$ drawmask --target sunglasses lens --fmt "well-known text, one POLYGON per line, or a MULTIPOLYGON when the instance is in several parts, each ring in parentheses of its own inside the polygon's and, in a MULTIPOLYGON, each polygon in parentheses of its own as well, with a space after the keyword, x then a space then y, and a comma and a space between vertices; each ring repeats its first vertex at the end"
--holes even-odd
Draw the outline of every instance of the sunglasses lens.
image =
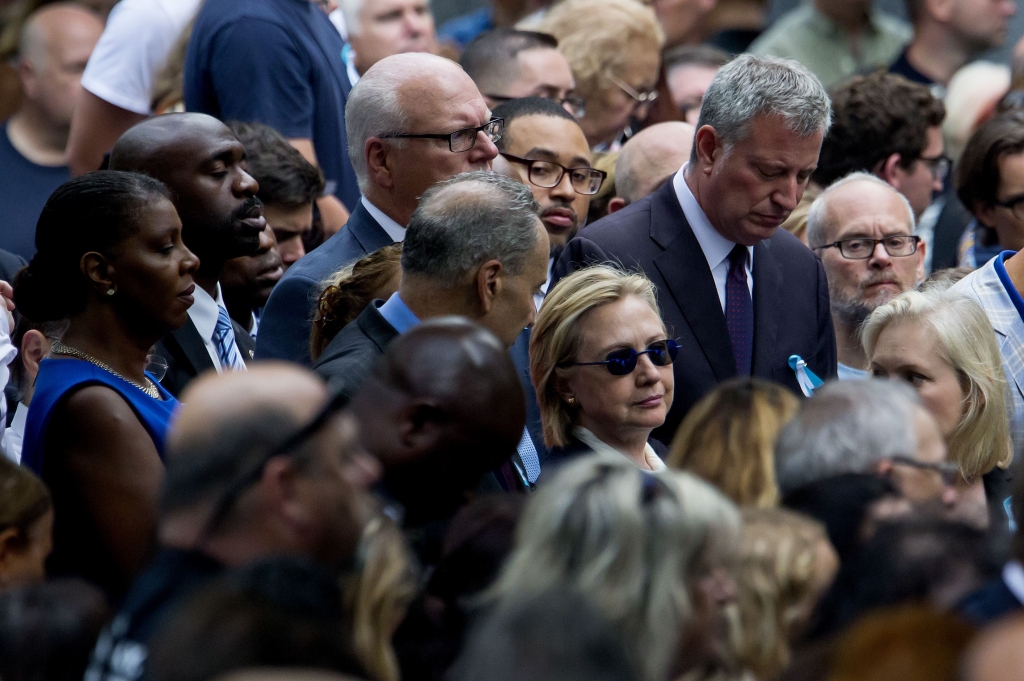
POLYGON ((613 352, 607 355, 606 360, 606 366, 611 374, 617 376, 627 375, 635 369, 637 362, 637 355, 635 351, 628 349, 613 352))

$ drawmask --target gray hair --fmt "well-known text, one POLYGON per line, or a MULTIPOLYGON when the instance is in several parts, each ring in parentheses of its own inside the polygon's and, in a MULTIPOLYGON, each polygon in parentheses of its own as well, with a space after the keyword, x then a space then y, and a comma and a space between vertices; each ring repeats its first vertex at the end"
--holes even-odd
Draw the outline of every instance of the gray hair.
MULTIPOLYGON (((365 147, 368 139, 403 131, 409 119, 400 104, 399 85, 407 79, 394 70, 384 69, 370 69, 350 91, 345 109, 345 125, 349 158, 354 170, 361 193, 365 194, 369 186, 369 170, 365 155, 365 147)), ((405 142, 401 138, 387 139, 388 144, 399 147, 405 142)))
POLYGON ((524 273, 530 255, 537 243, 538 215, 539 208, 529 188, 516 180, 488 171, 474 171, 460 174, 435 185, 424 194, 407 227, 401 261, 403 273, 422 275, 446 288, 454 288, 476 267, 489 260, 498 260, 509 274, 515 276, 524 273))
POLYGON ((346 33, 349 35, 354 35, 358 36, 361 32, 361 24, 359 16, 365 0, 339 0, 338 7, 344 19, 346 33))
MULTIPOLYGON (((785 120, 790 129, 801 137, 808 137, 818 132, 827 133, 832 121, 831 103, 827 93, 816 76, 795 60, 744 54, 734 59, 719 70, 704 96, 697 128, 707 125, 715 129, 721 144, 729 147, 746 138, 750 122, 757 116, 778 116, 785 120)), ((691 154, 691 163, 697 163, 696 144, 691 154)))
POLYGON ((739 515, 734 505, 710 484, 682 471, 670 471, 654 474, 642 471, 623 457, 596 454, 568 463, 530 498, 516 532, 515 548, 489 595, 501 604, 552 590, 584 594, 610 622, 641 666, 644 681, 665 679, 683 633, 693 622, 694 608, 690 595, 696 569, 708 555, 708 547, 728 553, 738 546, 739 515))
POLYGON ((829 234, 833 234, 838 226, 829 210, 828 204, 831 195, 837 190, 846 185, 856 182, 868 182, 885 187, 897 195, 906 210, 910 233, 913 234, 916 227, 916 223, 913 210, 905 196, 888 183, 874 175, 863 171, 855 171, 836 181, 823 191, 813 203, 808 211, 806 232, 808 243, 811 248, 817 248, 824 244, 829 234))
POLYGON ((900 456, 917 458, 917 438, 914 424, 915 410, 921 406, 917 395, 909 386, 891 380, 873 379, 834 381, 825 385, 803 404, 799 414, 780 431, 775 450, 777 482, 783 496, 799 487, 841 474, 870 472, 875 464, 900 456))

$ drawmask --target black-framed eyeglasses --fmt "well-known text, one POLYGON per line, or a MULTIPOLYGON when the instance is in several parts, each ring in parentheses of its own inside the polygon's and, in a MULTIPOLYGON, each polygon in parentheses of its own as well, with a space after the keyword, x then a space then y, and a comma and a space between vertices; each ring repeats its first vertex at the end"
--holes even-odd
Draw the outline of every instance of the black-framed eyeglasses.
POLYGON ((597 194, 607 175, 605 171, 589 167, 577 168, 567 168, 556 163, 547 161, 526 159, 505 153, 501 153, 503 157, 510 161, 526 165, 528 169, 528 178, 531 183, 539 187, 546 188, 556 187, 568 172, 572 187, 578 194, 591 195, 597 194))
POLYGON ((923 462, 913 458, 904 456, 893 456, 890 460, 894 463, 924 470, 934 471, 940 475, 944 486, 952 488, 962 476, 960 469, 955 464, 947 463, 923 462))
POLYGON ((952 166, 952 160, 943 153, 936 157, 919 157, 918 160, 926 165, 929 169, 933 178, 938 182, 944 182, 948 176, 952 166))
POLYGON ((651 343, 646 350, 638 352, 631 348, 616 350, 609 353, 603 361, 596 362, 572 363, 564 366, 605 366, 610 373, 615 376, 623 376, 631 373, 636 369, 640 355, 647 355, 653 365, 661 367, 671 365, 678 355, 679 345, 674 339, 668 339, 651 343))
MULTIPOLYGON (((570 95, 560 98, 541 93, 542 94, 530 95, 554 101, 559 104, 576 118, 582 118, 585 114, 585 107, 586 101, 583 97, 576 95, 570 95)), ((489 94, 484 93, 484 96, 498 103, 510 101, 521 98, 489 94)))
POLYGON ((313 418, 256 460, 219 496, 212 512, 196 542, 196 547, 201 546, 223 522, 242 493, 259 479, 268 462, 275 457, 293 453, 299 446, 314 435, 337 413, 347 406, 350 400, 348 395, 341 391, 337 391, 332 395, 321 409, 313 418))
POLYGON ((639 92, 627 83, 609 74, 608 78, 634 100, 634 108, 648 108, 660 95, 656 89, 644 92, 639 92))
POLYGON ((890 257, 904 257, 914 254, 917 250, 921 238, 914 235, 895 235, 879 239, 864 238, 860 237, 841 240, 836 242, 821 246, 815 249, 838 248, 843 258, 857 260, 868 259, 872 257, 878 244, 881 243, 890 257))
POLYGON ((478 133, 482 133, 495 143, 501 139, 504 122, 503 118, 491 118, 489 122, 480 126, 462 129, 449 133, 424 133, 420 134, 408 133, 391 133, 380 135, 379 138, 414 138, 448 140, 450 152, 459 153, 467 152, 475 146, 478 138, 478 133))
POLYGON ((1006 208, 1012 211, 1015 218, 1024 222, 1024 195, 1017 195, 1005 201, 996 201, 994 205, 1001 207, 1006 208))

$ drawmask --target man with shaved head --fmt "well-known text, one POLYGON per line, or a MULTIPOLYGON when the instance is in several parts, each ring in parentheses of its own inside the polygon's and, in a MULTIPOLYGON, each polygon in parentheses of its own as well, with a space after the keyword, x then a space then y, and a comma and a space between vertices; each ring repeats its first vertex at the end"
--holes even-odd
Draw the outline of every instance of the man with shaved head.
MULTIPOLYGON (((334 337, 324 350, 315 366, 316 372, 351 395, 357 391, 384 350, 396 338, 426 319, 452 315, 466 317, 489 329, 509 349, 524 329, 532 324, 536 314, 534 299, 547 280, 549 244, 548 234, 537 215, 538 208, 529 189, 517 181, 488 171, 459 175, 428 190, 409 223, 401 261, 402 277, 399 290, 386 301, 376 300, 334 337)), ((525 463, 523 484, 533 483, 539 473, 541 440, 520 428, 519 452, 525 463)))
POLYGON ((71 177, 67 166, 66 151, 72 115, 81 91, 80 79, 86 63, 103 30, 103 22, 99 16, 79 5, 56 3, 37 9, 26 21, 20 39, 17 67, 23 94, 20 107, 0 130, 0 204, 0 245, 27 260, 35 254, 35 226, 44 204, 52 192, 71 177))
MULTIPOLYGON (((525 412, 516 372, 502 342, 491 332, 464 319, 446 317, 423 322, 390 344, 352 404, 359 423, 362 445, 381 462, 383 492, 394 502, 406 531, 448 521, 466 501, 484 474, 501 466, 514 456, 523 431, 525 412)), ((441 546, 437 543, 413 541, 417 552, 426 565, 436 564, 441 546)))
POLYGON ((913 289, 924 279, 924 260, 926 247, 914 233, 915 227, 914 213, 907 198, 883 180, 869 173, 856 172, 831 185, 812 204, 807 217, 807 243, 819 256, 827 277, 831 313, 837 341, 839 379, 867 378, 869 364, 860 340, 860 328, 871 312, 906 290, 913 289))
POLYGON ((497 150, 494 143, 501 135, 501 123, 490 123, 491 113, 472 80, 452 61, 428 54, 410 53, 386 57, 369 68, 351 92, 345 114, 349 156, 363 196, 353 207, 347 227, 291 267, 273 291, 262 316, 256 354, 260 358, 277 358, 311 365, 309 347, 312 313, 323 281, 336 270, 369 253, 405 238, 405 229, 423 192, 437 182, 466 171, 490 169, 497 150))
POLYGON ((359 447, 356 422, 316 376, 299 367, 266 363, 246 373, 208 374, 188 387, 168 440, 167 473, 162 493, 158 537, 161 549, 151 566, 137 578, 114 621, 99 638, 87 676, 92 681, 134 681, 144 674, 148 642, 176 605, 225 569, 242 566, 272 556, 299 556, 341 574, 352 562, 365 519, 366 488, 376 479, 376 469, 359 447))
POLYGON ((613 213, 649 195, 658 189, 689 160, 695 132, 694 125, 682 122, 664 122, 645 128, 629 139, 620 152, 615 168, 615 182, 616 196, 611 199, 608 206, 609 213, 613 213))
POLYGON ((253 355, 253 343, 248 333, 230 319, 223 300, 219 282, 225 262, 232 258, 253 255, 260 249, 260 234, 266 226, 261 203, 256 196, 259 185, 246 171, 244 148, 228 127, 213 117, 202 114, 188 113, 166 115, 147 120, 129 129, 115 144, 110 156, 110 170, 141 172, 162 181, 171 190, 172 200, 182 223, 182 238, 185 244, 200 260, 199 270, 193 274, 196 285, 187 323, 162 340, 156 349, 170 365, 161 383, 173 394, 177 396, 188 382, 204 370, 243 370, 253 355))

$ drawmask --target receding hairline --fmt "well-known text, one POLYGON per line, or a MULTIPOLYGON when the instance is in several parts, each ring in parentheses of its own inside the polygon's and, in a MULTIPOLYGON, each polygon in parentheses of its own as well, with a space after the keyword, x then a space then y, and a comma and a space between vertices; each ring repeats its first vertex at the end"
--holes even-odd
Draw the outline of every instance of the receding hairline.
POLYGON ((61 30, 75 14, 81 19, 90 19, 95 22, 102 32, 103 19, 91 9, 73 2, 60 2, 42 6, 30 14, 21 30, 18 46, 18 57, 32 62, 39 67, 46 59, 46 50, 51 47, 50 42, 54 37, 52 32, 61 30), (69 14, 73 16, 61 18, 59 14, 69 14))

